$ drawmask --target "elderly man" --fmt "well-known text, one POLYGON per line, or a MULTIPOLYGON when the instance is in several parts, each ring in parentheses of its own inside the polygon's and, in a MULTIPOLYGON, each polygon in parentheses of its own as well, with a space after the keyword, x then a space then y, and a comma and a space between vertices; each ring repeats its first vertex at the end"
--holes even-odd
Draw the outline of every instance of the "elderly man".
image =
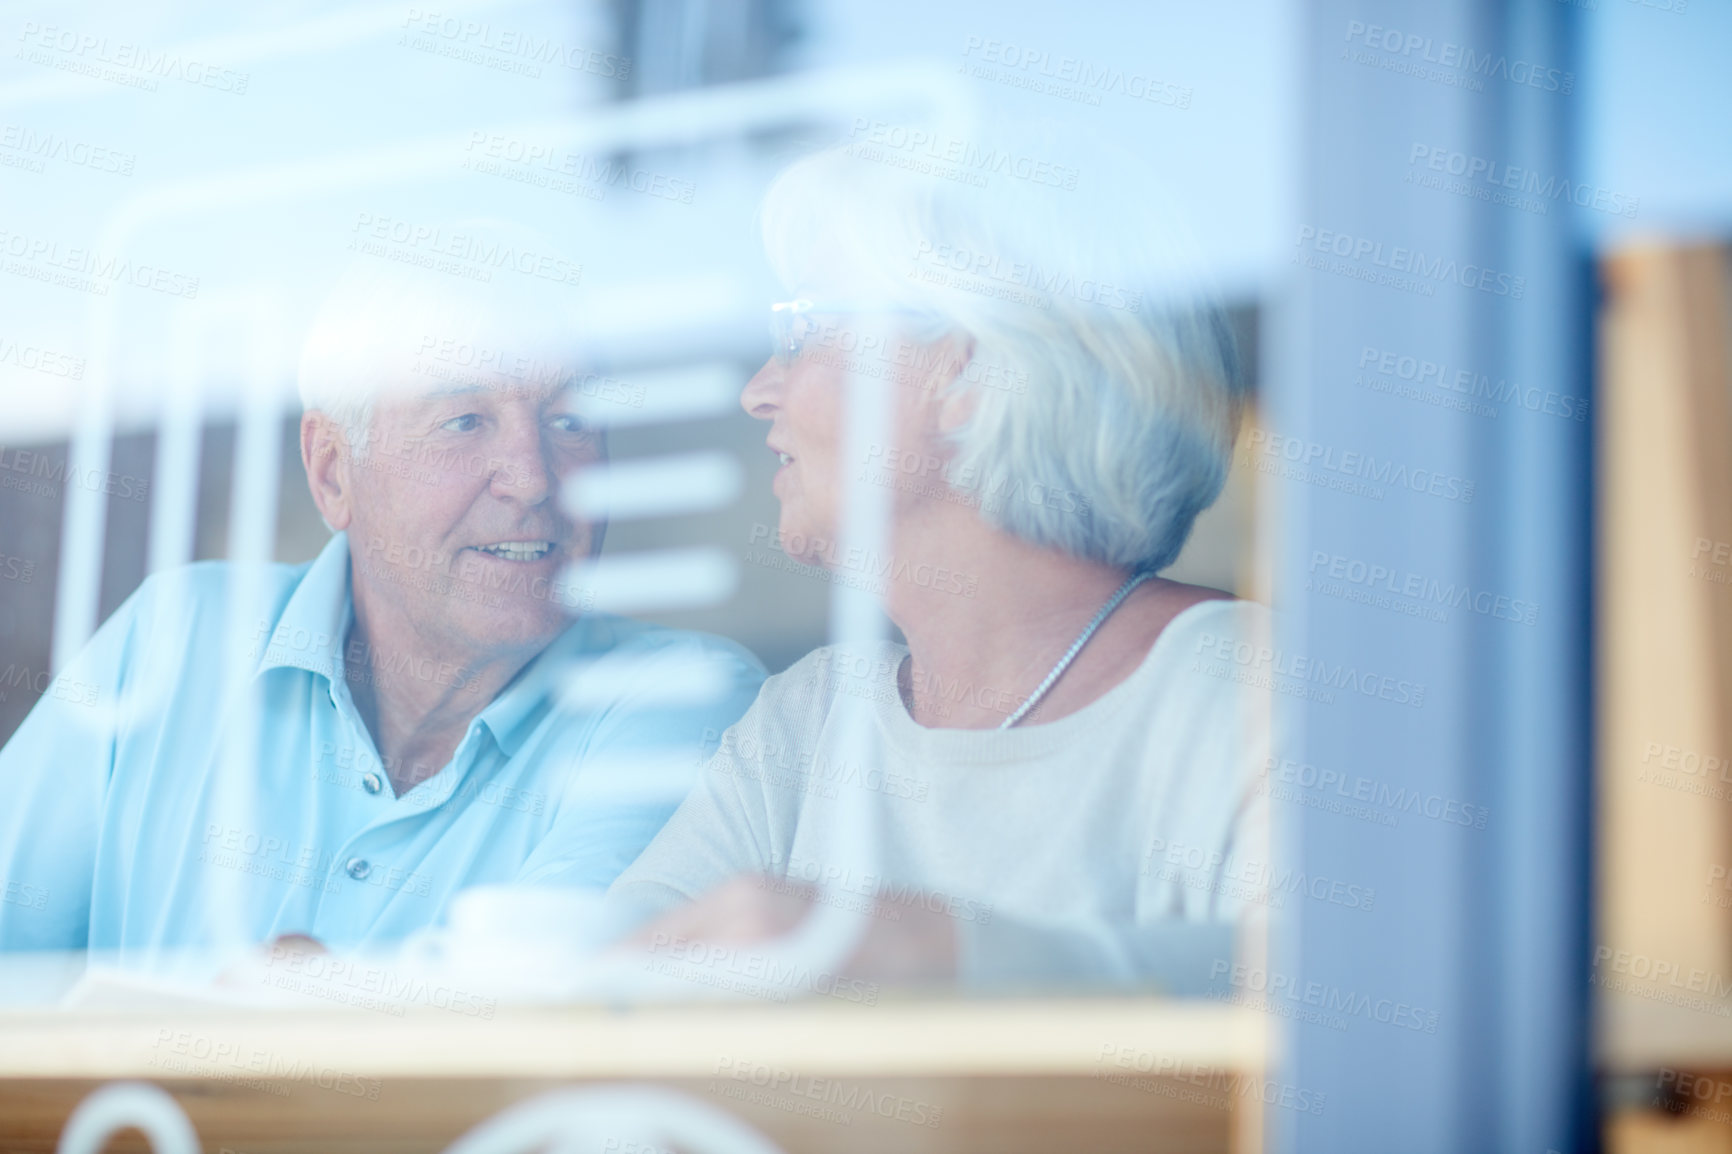
POLYGON ((542 262, 508 239, 488 282, 405 273, 363 257, 316 321, 302 361, 301 453, 313 499, 335 536, 311 564, 250 569, 210 562, 152 577, 118 610, 61 678, 95 694, 47 694, 0 754, 0 882, 33 900, 0 902, 0 949, 105 949, 140 958, 150 950, 306 935, 334 948, 376 948, 435 922, 454 891, 481 883, 605 888, 671 814, 714 739, 750 704, 764 672, 749 652, 729 642, 583 610, 586 592, 568 571, 598 553, 603 529, 561 511, 561 482, 605 457, 604 434, 573 389, 561 285, 533 277, 542 262))

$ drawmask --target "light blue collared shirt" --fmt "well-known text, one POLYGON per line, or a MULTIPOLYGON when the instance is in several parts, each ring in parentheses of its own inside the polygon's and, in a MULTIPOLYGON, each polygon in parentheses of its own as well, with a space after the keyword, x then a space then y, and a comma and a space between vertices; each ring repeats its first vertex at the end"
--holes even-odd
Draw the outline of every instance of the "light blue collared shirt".
MULTIPOLYGON (((455 890, 487 883, 605 887, 640 853, 677 806, 722 732, 745 711, 765 674, 757 660, 733 642, 596 613, 581 617, 475 716, 449 764, 397 798, 351 696, 341 652, 353 614, 347 538, 339 533, 314 562, 298 567, 203 563, 147 579, 54 682, 0 754, 0 950, 82 948, 135 952, 303 932, 338 948, 365 948, 395 941, 438 920, 455 890)), ((401 673, 455 683, 455 670, 410 660, 401 673)))

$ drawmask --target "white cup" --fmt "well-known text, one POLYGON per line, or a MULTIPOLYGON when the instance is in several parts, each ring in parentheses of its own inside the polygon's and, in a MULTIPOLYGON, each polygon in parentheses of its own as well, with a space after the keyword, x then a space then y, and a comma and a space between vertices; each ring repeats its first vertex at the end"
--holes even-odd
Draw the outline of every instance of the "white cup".
POLYGON ((504 885, 485 885, 463 889, 453 898, 446 918, 451 937, 478 948, 491 943, 505 948, 576 953, 586 953, 605 943, 606 919, 604 911, 605 890, 504 885))
POLYGON ((504 885, 484 885, 461 890, 451 901, 444 928, 415 935, 404 947, 409 958, 419 964, 438 968, 477 987, 534 997, 555 994, 565 988, 582 962, 608 943, 615 934, 614 920, 604 908, 605 890, 504 885))

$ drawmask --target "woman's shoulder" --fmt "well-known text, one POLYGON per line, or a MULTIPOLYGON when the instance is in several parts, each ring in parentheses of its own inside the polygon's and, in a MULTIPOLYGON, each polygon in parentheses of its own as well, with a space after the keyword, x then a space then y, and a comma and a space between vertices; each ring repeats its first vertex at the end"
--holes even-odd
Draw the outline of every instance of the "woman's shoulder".
POLYGON ((1270 609, 1259 602, 1240 598, 1215 590, 1196 587, 1183 587, 1188 590, 1194 589, 1201 595, 1184 597, 1176 604, 1162 631, 1183 634, 1210 632, 1231 637, 1235 640, 1266 641, 1271 622, 1270 609))
POLYGON ((1180 638, 1193 645, 1218 644, 1223 641, 1267 644, 1269 629, 1269 610, 1260 603, 1239 598, 1217 589, 1161 579, 1152 590, 1143 608, 1143 626, 1153 640, 1151 652, 1174 648, 1180 638))
POLYGON ((809 719, 827 714, 838 695, 848 692, 869 696, 888 689, 894 691, 897 670, 907 651, 905 647, 887 640, 854 646, 830 645, 813 650, 781 672, 771 675, 764 683, 753 710, 774 717, 809 719))
POLYGON ((1211 590, 1197 590, 1205 594, 1175 599, 1145 661, 1152 671, 1174 674, 1206 696, 1218 696, 1218 691, 1230 685, 1240 689, 1258 684, 1256 677, 1245 677, 1272 654, 1272 617, 1269 608, 1257 602, 1236 598, 1211 590))
POLYGON ((1195 804, 1234 804, 1246 782, 1267 760, 1273 684, 1266 670, 1273 657, 1272 614, 1262 603, 1217 595, 1195 599, 1172 617, 1151 650, 1141 684, 1148 706, 1145 716, 1151 758, 1199 771, 1181 774, 1184 794, 1195 804), (1209 766, 1221 772, 1203 772, 1209 766))

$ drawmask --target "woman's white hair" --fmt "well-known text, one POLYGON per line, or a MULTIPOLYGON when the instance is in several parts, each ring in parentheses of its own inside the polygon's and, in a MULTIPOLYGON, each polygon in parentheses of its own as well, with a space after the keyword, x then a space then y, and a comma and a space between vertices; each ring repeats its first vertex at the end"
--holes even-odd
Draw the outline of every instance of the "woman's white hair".
POLYGON ((804 158, 779 176, 767 193, 760 218, 767 258, 790 291, 818 300, 839 298, 919 314, 921 340, 956 331, 973 339, 973 359, 950 387, 974 392, 972 415, 955 434, 946 480, 977 504, 989 523, 1040 546, 1119 567, 1159 570, 1175 560, 1197 515, 1216 499, 1224 482, 1242 403, 1233 339, 1191 253, 1188 235, 1147 168, 1106 146, 1078 153, 1076 139, 1040 127, 1019 130, 1010 146, 926 134, 920 147, 897 147, 897 129, 804 158))
POLYGON ((363 247, 322 303, 304 343, 297 378, 303 409, 326 413, 340 424, 356 459, 366 458, 376 400, 390 393, 412 394, 469 383, 546 388, 570 378, 578 359, 573 321, 574 264, 555 254, 549 238, 524 227, 492 220, 473 220, 426 228, 386 223, 357 229, 357 242, 363 247))

